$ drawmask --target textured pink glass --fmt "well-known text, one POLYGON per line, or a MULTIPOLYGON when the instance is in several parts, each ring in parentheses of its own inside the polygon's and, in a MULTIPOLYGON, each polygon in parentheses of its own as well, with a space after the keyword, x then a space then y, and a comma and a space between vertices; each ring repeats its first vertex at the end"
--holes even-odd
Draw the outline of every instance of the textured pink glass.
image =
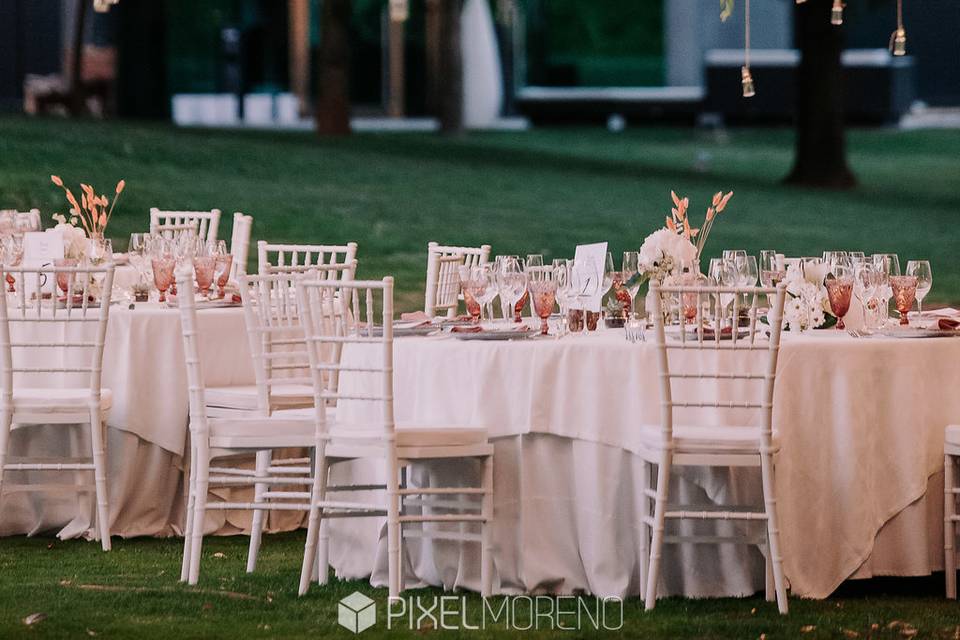
POLYGON ((843 319, 850 307, 854 284, 852 278, 831 278, 826 279, 825 283, 832 312, 837 317, 838 321, 836 327, 839 331, 845 329, 845 327, 843 319))
POLYGON ((174 272, 176 264, 176 260, 173 256, 165 255, 166 256, 156 257, 151 260, 154 277, 154 282, 160 294, 159 301, 166 302, 166 291, 170 288, 174 281, 174 272))
POLYGON ((201 295, 207 297, 214 280, 214 272, 216 264, 216 258, 213 256, 197 256, 193 258, 193 263, 197 285, 201 295))
POLYGON ((908 315, 913 305, 915 299, 918 280, 916 276, 889 276, 889 282, 891 287, 896 308, 900 315, 900 325, 909 325, 908 315))
POLYGON ((548 320, 553 310, 556 300, 556 296, 557 282, 552 280, 546 280, 542 281, 536 281, 528 283, 528 287, 533 303, 535 312, 541 320, 541 335, 545 335, 549 334, 548 320))
POLYGON ((472 282, 464 283, 462 290, 466 308, 474 323, 479 323, 481 314, 481 306, 476 297, 481 294, 481 288, 477 286, 472 282))
POLYGON ((216 261, 217 282, 218 290, 218 296, 222 298, 225 297, 225 288, 228 282, 232 266, 233 257, 232 254, 224 254, 217 256, 216 261))
POLYGON ((523 321, 521 315, 524 307, 529 299, 529 291, 524 291, 522 295, 515 305, 514 312, 514 323, 519 323, 523 321))
MULTIPOLYGON (((76 273, 56 272, 56 279, 58 287, 62 290, 65 296, 74 286, 76 277, 76 273)), ((54 267, 77 267, 79 264, 79 260, 72 258, 54 259, 54 267)))

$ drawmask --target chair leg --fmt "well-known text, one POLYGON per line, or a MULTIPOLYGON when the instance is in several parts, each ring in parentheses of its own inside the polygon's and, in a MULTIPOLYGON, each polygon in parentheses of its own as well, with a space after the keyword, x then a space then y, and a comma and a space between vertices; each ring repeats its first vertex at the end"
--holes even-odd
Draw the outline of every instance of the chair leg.
POLYGON ((494 568, 493 547, 494 497, 494 477, 493 470, 494 460, 492 455, 485 458, 483 462, 483 477, 482 486, 484 490, 481 509, 483 520, 481 527, 481 597, 491 597, 492 589, 494 568))
POLYGON ((320 526, 317 554, 316 571, 316 580, 319 585, 324 585, 328 583, 329 577, 329 535, 330 519, 321 519, 320 526))
POLYGON ((91 437, 97 509, 97 527, 103 551, 111 550, 109 510, 109 502, 106 477, 105 427, 99 406, 90 411, 90 419, 91 437))
POLYGON ((765 573, 765 600, 768 602, 776 602, 776 597, 775 586, 773 572, 772 556, 770 549, 769 538, 767 538, 767 542, 763 551, 764 555, 765 573))
POLYGON ((956 495, 952 492, 955 488, 955 461, 952 455, 946 454, 944 461, 944 560, 946 586, 946 597, 950 599, 956 599, 957 595, 955 542, 956 532, 956 523, 953 519, 956 513, 956 495))
POLYGON ((197 584, 199 576, 206 505, 209 483, 209 452, 199 447, 196 450, 197 455, 193 462, 196 478, 194 486, 195 493, 194 502, 194 518, 190 535, 191 542, 190 559, 190 566, 188 582, 191 586, 197 584))
POLYGON ((645 461, 641 461, 641 477, 640 526, 640 597, 643 601, 646 590, 646 582, 648 574, 649 562, 650 528, 646 520, 650 515, 650 501, 646 493, 650 486, 650 479, 651 465, 645 461))
POLYGON ((386 481, 387 505, 388 553, 388 568, 389 598, 398 598, 403 586, 400 574, 400 540, 402 531, 399 519, 399 506, 400 496, 398 492, 399 463, 395 450, 388 452, 387 477, 386 481))
MULTIPOLYGON (((254 572, 262 537, 262 533, 266 516, 266 511, 261 509, 255 509, 253 513, 246 571, 248 573, 254 572)), ((256 452, 256 477, 264 477, 268 475, 272 457, 272 451, 267 450, 256 452)), ((263 494, 269 487, 265 484, 255 484, 254 503, 260 503, 263 499, 263 494)))
POLYGON ((774 479, 774 467, 771 453, 761 453, 761 472, 767 524, 768 550, 771 559, 776 597, 779 613, 788 614, 788 604, 786 595, 782 556, 780 549, 780 537, 777 504, 774 479))
POLYGON ((652 533, 651 549, 645 598, 645 609, 649 611, 655 607, 664 536, 665 514, 668 499, 670 471, 672 462, 672 455, 669 450, 662 454, 658 467, 657 474, 656 496, 654 504, 654 513, 652 533))
POLYGON ((322 509, 319 504, 326 499, 326 492, 328 465, 323 443, 318 443, 316 447, 314 475, 311 493, 307 532, 298 593, 301 596, 307 593, 314 571, 317 567, 317 544, 321 527, 322 509))
POLYGON ((7 452, 12 420, 12 413, 6 412, 0 415, 0 503, 2 503, 2 491, 7 452))
POLYGON ((192 536, 194 521, 194 511, 196 491, 196 469, 193 461, 197 458, 191 442, 190 459, 188 474, 187 490, 188 494, 185 517, 184 540, 184 547, 180 581, 187 582, 189 578, 189 573, 191 562, 192 536))

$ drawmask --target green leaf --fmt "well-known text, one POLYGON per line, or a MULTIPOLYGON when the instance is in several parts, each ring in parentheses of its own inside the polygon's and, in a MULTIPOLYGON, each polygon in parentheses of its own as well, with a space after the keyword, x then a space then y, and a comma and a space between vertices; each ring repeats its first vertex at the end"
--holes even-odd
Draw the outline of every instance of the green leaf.
POLYGON ((734 6, 734 0, 720 0, 720 5, 721 9, 720 16, 721 21, 726 21, 732 14, 734 6))

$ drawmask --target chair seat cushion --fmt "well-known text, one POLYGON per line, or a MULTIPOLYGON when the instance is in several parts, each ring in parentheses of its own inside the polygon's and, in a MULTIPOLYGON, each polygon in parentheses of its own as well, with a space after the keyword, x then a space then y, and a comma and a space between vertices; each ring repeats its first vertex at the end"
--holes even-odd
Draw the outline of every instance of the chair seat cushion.
MULTIPOLYGON (((299 417, 294 415, 275 416, 268 418, 252 417, 248 418, 208 419, 210 446, 215 448, 232 449, 259 449, 297 447, 312 447, 315 443, 315 422, 312 416, 299 417)), ((293 412, 278 412, 283 415, 293 412)))
MULTIPOLYGON (((16 412, 26 412, 30 411, 41 412, 54 411, 65 412, 84 411, 89 405, 93 396, 88 388, 13 388, 13 402, 16 412)), ((112 407, 112 392, 109 388, 101 389, 100 402, 101 409, 105 411, 112 407)))
POLYGON ((945 447, 950 450, 949 453, 960 453, 960 425, 948 425, 945 430, 945 447))
MULTIPOLYGON (((731 426, 682 426, 673 427, 674 449, 676 453, 709 453, 714 452, 722 454, 741 453, 759 453, 760 448, 761 428, 757 427, 731 426)), ((664 448, 664 439, 659 425, 644 425, 641 430, 641 441, 645 447, 655 450, 664 448)), ((775 448, 777 447, 775 438, 770 444, 775 448)))
POLYGON ((397 426, 395 430, 396 443, 398 447, 426 447, 435 446, 439 447, 464 446, 488 443, 487 429, 481 428, 437 427, 409 427, 397 426))
MULTIPOLYGON (((239 385, 236 386, 206 387, 205 398, 207 406, 213 407, 246 410, 252 411, 258 409, 257 385, 239 385)), ((291 406, 308 406, 313 404, 314 396, 312 387, 308 385, 290 384, 292 385, 274 385, 271 391, 271 399, 275 404, 291 406)))

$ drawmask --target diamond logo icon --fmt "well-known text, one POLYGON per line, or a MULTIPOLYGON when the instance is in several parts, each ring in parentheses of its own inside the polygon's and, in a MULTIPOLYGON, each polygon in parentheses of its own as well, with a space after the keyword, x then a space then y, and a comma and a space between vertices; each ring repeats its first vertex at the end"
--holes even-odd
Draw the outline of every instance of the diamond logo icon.
POLYGON ((345 628, 356 634, 360 633, 374 625, 376 621, 375 601, 359 592, 355 592, 339 601, 338 606, 338 623, 345 628))

